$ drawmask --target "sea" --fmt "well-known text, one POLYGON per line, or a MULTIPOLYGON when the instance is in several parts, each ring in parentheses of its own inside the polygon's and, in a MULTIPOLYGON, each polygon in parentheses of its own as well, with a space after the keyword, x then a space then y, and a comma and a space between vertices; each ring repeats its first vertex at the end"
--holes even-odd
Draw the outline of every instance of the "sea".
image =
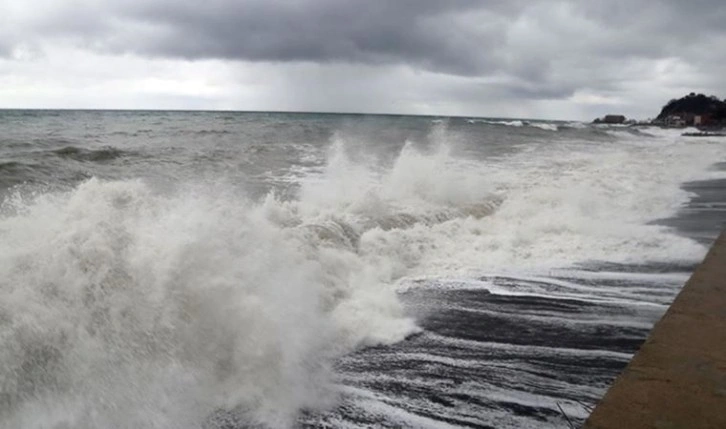
POLYGON ((587 124, 581 122, 421 116, 237 112, 0 110, 0 428, 56 429, 419 428, 565 428, 580 425, 659 319, 723 227, 726 210, 726 138, 683 136, 683 130, 587 124))

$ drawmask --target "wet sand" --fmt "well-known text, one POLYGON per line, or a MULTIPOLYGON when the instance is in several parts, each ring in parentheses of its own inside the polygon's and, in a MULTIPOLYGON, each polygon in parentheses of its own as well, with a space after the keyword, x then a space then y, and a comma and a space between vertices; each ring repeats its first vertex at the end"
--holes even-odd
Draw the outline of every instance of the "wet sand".
POLYGON ((691 428, 726 428, 726 231, 716 241, 702 263, 696 270, 661 320, 657 323, 644 344, 602 399, 584 425, 584 429, 647 428, 668 429, 691 428))

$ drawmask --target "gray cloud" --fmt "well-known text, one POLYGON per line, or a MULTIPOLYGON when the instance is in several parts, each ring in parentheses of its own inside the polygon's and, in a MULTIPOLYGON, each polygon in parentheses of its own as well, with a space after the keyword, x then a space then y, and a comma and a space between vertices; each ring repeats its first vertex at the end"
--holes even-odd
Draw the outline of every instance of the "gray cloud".
POLYGON ((11 56, 14 44, 14 43, 11 39, 9 34, 1 27, 4 22, 0 21, 0 59, 7 58, 11 56))
MULTIPOLYGON (((577 51, 617 58, 631 56, 655 58, 666 56, 699 42, 708 43, 708 37, 714 33, 723 34, 723 24, 726 12, 717 0, 706 0, 687 3, 668 0, 659 1, 538 1, 522 2, 459 0, 399 0, 395 1, 303 0, 272 2, 263 0, 188 2, 158 0, 122 6, 117 13, 126 19, 149 24, 160 30, 145 40, 114 40, 124 48, 152 55, 167 55, 188 58, 221 58, 254 61, 303 61, 322 62, 341 61, 366 64, 401 63, 429 70, 460 75, 478 75, 508 68, 503 60, 510 46, 510 29, 523 17, 534 19, 544 32, 559 45, 560 50, 538 51, 539 42, 533 39, 529 48, 547 59, 522 70, 521 74, 537 74, 533 69, 541 69, 543 64, 567 52, 569 45, 577 51)), ((520 56, 519 63, 527 62, 535 52, 513 53, 520 56)))
MULTIPOLYGON (((193 60, 215 59, 243 63, 270 63, 294 71, 294 64, 315 64, 327 67, 347 66, 388 68, 404 66, 416 72, 450 75, 449 89, 438 89, 429 95, 449 98, 446 103, 471 103, 475 97, 502 97, 517 100, 565 100, 579 93, 597 93, 599 98, 620 99, 638 85, 649 85, 650 97, 657 98, 660 91, 669 99, 685 88, 707 92, 725 92, 726 53, 721 47, 726 41, 726 8, 721 5, 722 0, 696 0, 688 3, 671 0, 535 0, 527 1, 429 0, 365 1, 343 0, 203 0, 114 0, 102 3, 68 0, 48 3, 49 7, 4 18, 6 35, 0 43, 0 56, 14 52, 11 40, 23 46, 59 40, 98 54, 134 54, 149 58, 193 60)), ((313 73, 306 73, 307 82, 289 78, 300 85, 325 86, 313 73)), ((375 82, 393 92, 399 84, 376 75, 375 82)), ((23 0, 5 0, 22 4, 23 0)), ((315 93, 315 86, 305 96, 315 93)))
POLYGON ((509 2, 490 2, 486 10, 490 14, 488 22, 470 23, 466 15, 480 11, 482 3, 474 0, 399 0, 394 2, 337 0, 304 0, 277 2, 254 0, 240 2, 229 0, 215 0, 204 2, 176 2, 160 0, 154 2, 144 2, 117 4, 112 11, 116 20, 106 20, 104 28, 88 28, 88 19, 83 18, 84 28, 76 26, 72 17, 56 18, 50 29, 92 40, 92 46, 119 51, 130 51, 147 55, 199 59, 219 58, 235 60, 285 62, 346 62, 364 64, 407 64, 417 68, 459 75, 474 75, 498 69, 499 64, 493 56, 487 55, 505 42, 506 20, 497 17, 515 12, 509 2), (131 26, 140 27, 139 32, 125 32, 118 29, 131 26))
MULTIPOLYGON (((585 2, 548 0, 522 1, 430 0, 367 1, 345 0, 290 0, 275 2, 265 0, 153 1, 131 0, 89 5, 72 0, 63 7, 52 10, 22 26, 41 33, 66 35, 93 49, 189 59, 219 58, 232 60, 286 62, 344 62, 364 64, 406 64, 415 68, 457 75, 474 76, 502 71, 541 80, 550 64, 568 53, 613 58, 658 58, 681 53, 690 45, 707 42, 715 35, 724 35, 723 23, 726 18, 726 8, 720 7, 720 0, 697 0, 688 4, 671 0, 652 1, 594 0, 585 2), (521 41, 520 27, 532 37, 521 41)), ((17 32, 26 31, 18 25, 17 32)))

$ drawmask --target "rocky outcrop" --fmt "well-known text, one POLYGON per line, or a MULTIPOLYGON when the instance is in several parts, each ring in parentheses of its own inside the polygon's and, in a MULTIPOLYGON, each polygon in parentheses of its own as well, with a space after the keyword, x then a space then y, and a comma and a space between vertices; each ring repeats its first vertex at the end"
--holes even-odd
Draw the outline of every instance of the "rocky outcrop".
POLYGON ((691 93, 683 98, 670 100, 662 109, 656 120, 664 122, 667 118, 677 116, 681 118, 685 118, 692 117, 697 115, 707 117, 712 121, 722 122, 726 120, 726 100, 721 100, 715 96, 708 96, 701 94, 691 93))

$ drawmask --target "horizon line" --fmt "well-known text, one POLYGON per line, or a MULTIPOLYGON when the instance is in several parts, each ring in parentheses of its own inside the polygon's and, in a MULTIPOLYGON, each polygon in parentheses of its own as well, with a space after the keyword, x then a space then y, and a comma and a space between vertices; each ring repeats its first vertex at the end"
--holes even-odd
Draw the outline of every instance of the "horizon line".
POLYGON ((307 114, 365 116, 399 116, 443 118, 498 119, 542 121, 573 122, 590 122, 585 120, 563 119, 529 118, 519 117, 497 116, 461 115, 431 114, 393 113, 387 112, 378 113, 364 112, 350 112, 287 110, 246 110, 224 109, 194 109, 174 108, 170 109, 154 108, 79 108, 65 107, 61 108, 23 107, 19 108, 13 107, 0 107, 0 111, 89 111, 126 112, 168 112, 191 113, 242 113, 253 114, 258 113, 289 114, 307 114))

